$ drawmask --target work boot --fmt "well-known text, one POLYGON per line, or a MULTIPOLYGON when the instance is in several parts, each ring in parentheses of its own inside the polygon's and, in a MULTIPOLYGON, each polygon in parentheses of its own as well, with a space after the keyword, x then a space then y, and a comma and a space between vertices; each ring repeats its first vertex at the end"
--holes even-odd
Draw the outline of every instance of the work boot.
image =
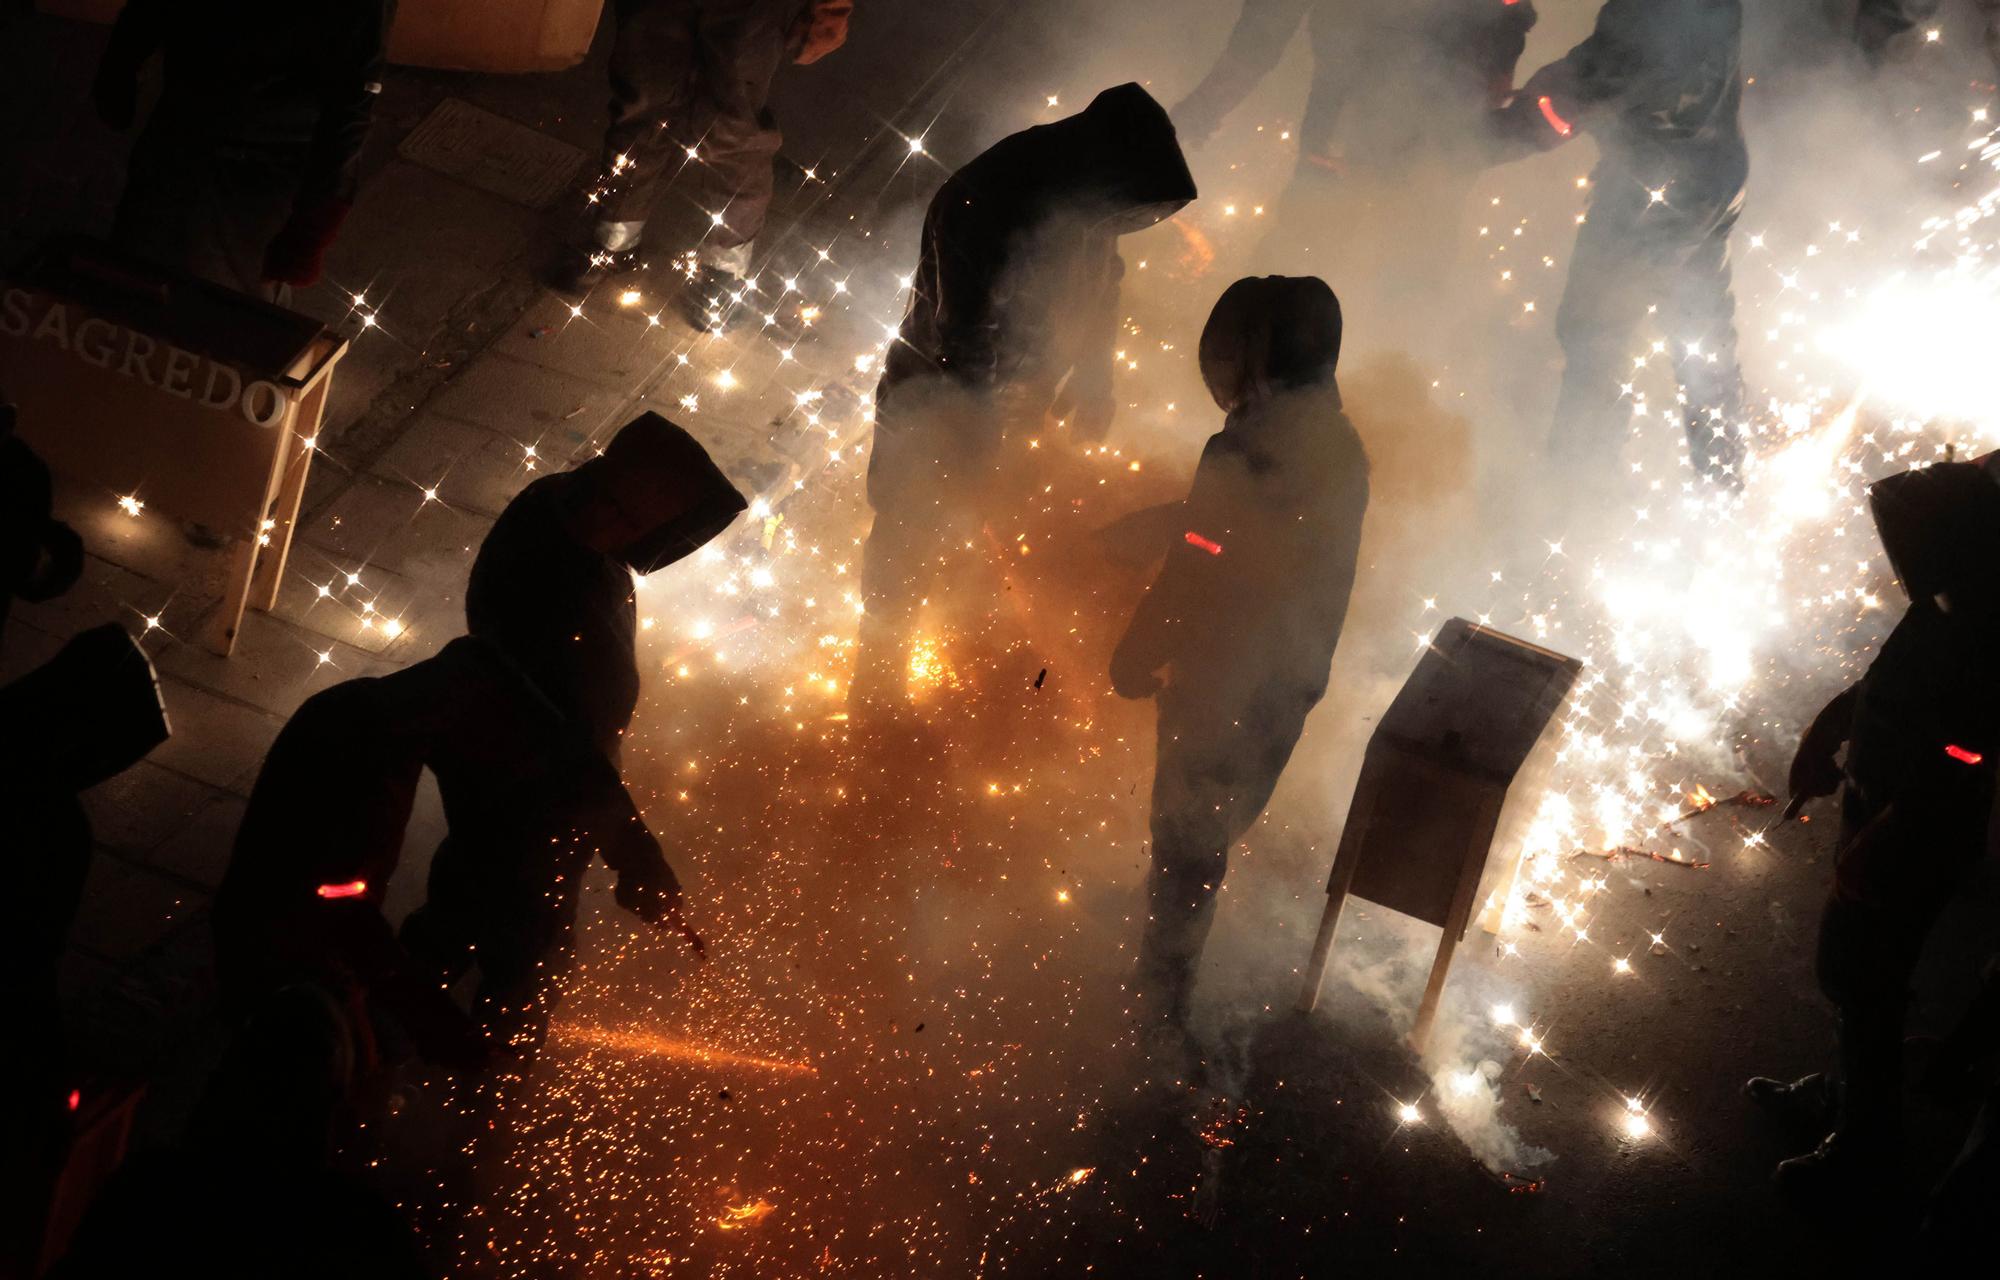
POLYGON ((685 320, 695 329, 708 332, 727 332, 759 319, 749 283, 741 275, 711 263, 700 263, 689 277, 680 295, 680 309, 685 320))
POLYGON ((587 293, 608 280, 645 271, 648 264, 638 245, 623 249, 611 250, 596 247, 576 249, 567 254, 552 275, 550 282, 557 290, 567 293, 587 293))
POLYGON ((1744 1093, 1770 1116, 1801 1137, 1828 1134, 1835 1120, 1837 1103, 1832 1082, 1822 1073, 1813 1073, 1795 1081, 1788 1082, 1769 1077, 1753 1077, 1742 1086, 1744 1093))

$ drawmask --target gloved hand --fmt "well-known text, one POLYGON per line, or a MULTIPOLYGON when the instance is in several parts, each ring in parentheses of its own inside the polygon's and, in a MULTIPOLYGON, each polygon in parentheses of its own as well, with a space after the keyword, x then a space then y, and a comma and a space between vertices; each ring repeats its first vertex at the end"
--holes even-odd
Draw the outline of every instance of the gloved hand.
POLYGON ((1842 772, 1835 758, 1847 736, 1852 719, 1854 690, 1850 688, 1829 702, 1816 717, 1804 735, 1791 764, 1788 777, 1788 789, 1793 800, 1810 800, 1833 794, 1841 784, 1842 772))
POLYGON ((1114 653, 1110 666, 1110 675, 1114 691, 1120 697, 1133 700, 1139 700, 1155 696, 1164 688, 1164 682, 1122 644, 1114 653))
POLYGON ((136 115, 138 68, 123 57, 107 56, 100 63, 92 88, 92 99, 98 117, 110 129, 121 131, 131 128, 136 115))
POLYGON ((324 257, 334 240, 351 206, 349 202, 337 198, 314 202, 294 209, 290 217, 266 250, 262 274, 267 281, 302 287, 316 283, 323 273, 324 257))
POLYGON ((664 862, 660 862, 658 871, 627 871, 619 874, 615 888, 615 898, 619 906, 651 925, 664 928, 677 921, 681 894, 677 881, 664 862))
POLYGON ((853 0, 813 0, 792 31, 792 43, 798 50, 793 59, 797 64, 806 65, 813 63, 843 46, 847 38, 849 21, 853 8, 853 0))
POLYGON ((1199 96, 1191 96, 1170 110, 1169 115, 1175 127, 1176 138, 1183 148, 1198 148, 1211 139, 1221 126, 1224 113, 1219 112, 1199 96))

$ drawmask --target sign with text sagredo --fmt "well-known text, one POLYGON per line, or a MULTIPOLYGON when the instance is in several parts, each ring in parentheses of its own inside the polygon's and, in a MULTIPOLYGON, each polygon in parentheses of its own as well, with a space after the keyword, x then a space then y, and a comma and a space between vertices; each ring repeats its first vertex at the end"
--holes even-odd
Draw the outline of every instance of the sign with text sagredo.
POLYGON ((333 368, 346 344, 315 320, 213 284, 169 273, 87 240, 71 240, 48 246, 21 271, 0 281, 0 392, 20 406, 19 432, 57 474, 113 496, 142 497, 148 508, 205 527, 228 540, 233 558, 221 607, 210 619, 202 639, 219 653, 230 653, 246 605, 269 608, 275 601, 333 368))

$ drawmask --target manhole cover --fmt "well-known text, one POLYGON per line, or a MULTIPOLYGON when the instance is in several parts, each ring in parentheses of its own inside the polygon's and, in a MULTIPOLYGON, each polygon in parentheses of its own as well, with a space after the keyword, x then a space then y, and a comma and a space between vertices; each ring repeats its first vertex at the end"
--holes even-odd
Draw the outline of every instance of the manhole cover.
POLYGON ((446 99, 402 141, 398 152, 405 158, 516 203, 535 209, 546 208, 565 190, 586 154, 580 149, 455 98, 446 99))

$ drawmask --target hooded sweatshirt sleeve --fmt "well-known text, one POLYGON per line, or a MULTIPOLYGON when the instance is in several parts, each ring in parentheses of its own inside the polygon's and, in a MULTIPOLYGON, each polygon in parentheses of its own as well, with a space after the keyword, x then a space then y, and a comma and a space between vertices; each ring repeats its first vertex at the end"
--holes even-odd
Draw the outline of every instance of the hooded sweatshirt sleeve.
POLYGON ((1184 508, 1184 531, 1176 533, 1162 568, 1140 602, 1114 657, 1114 666, 1133 672, 1156 672, 1175 658, 1177 634, 1193 609, 1203 606, 1214 571, 1213 561, 1227 552, 1220 531, 1229 517, 1224 472, 1236 468, 1240 449, 1226 432, 1218 432, 1207 442, 1184 508))

